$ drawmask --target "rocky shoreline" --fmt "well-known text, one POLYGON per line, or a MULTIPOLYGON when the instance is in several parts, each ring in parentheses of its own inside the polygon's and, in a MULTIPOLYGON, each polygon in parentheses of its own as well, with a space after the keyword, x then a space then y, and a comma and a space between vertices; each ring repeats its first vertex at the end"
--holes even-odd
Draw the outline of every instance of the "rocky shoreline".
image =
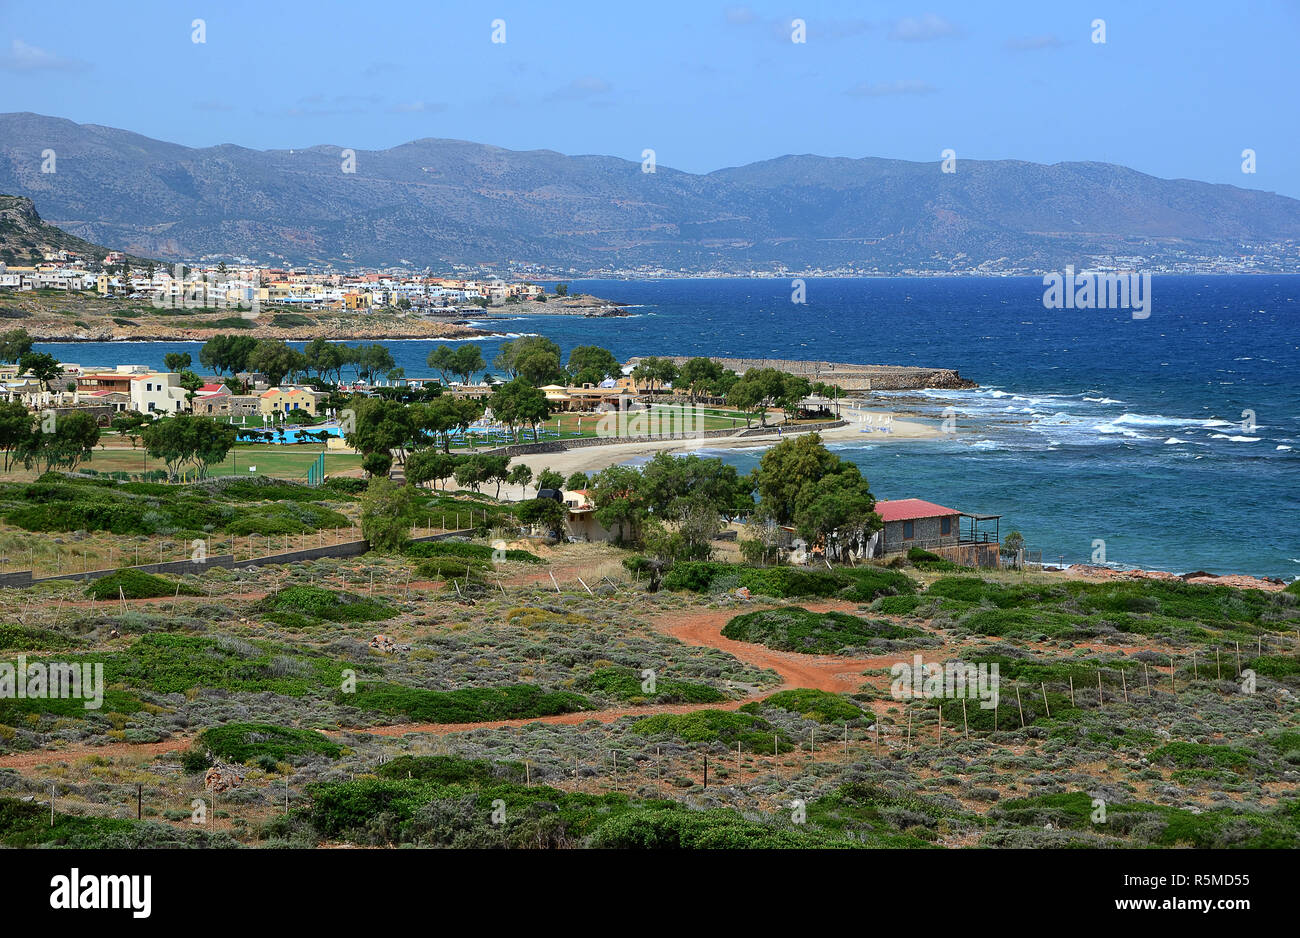
POLYGON ((1236 588, 1270 591, 1281 591, 1287 586, 1286 582, 1278 578, 1268 577, 1257 577, 1237 574, 1217 575, 1203 571, 1198 571, 1180 575, 1162 571, 1149 571, 1136 568, 1122 571, 1093 565, 1075 564, 1068 567, 1068 571, 1096 579, 1112 580, 1119 579, 1178 580, 1192 584, 1229 586, 1236 588))

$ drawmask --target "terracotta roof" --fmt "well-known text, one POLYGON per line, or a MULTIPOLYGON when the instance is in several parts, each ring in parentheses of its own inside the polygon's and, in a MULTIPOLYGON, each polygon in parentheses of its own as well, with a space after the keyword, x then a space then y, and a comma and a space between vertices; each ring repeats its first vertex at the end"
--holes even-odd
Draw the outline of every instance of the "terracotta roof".
POLYGON ((949 516, 962 514, 957 510, 919 499, 876 501, 875 510, 885 522, 912 520, 922 518, 949 516))

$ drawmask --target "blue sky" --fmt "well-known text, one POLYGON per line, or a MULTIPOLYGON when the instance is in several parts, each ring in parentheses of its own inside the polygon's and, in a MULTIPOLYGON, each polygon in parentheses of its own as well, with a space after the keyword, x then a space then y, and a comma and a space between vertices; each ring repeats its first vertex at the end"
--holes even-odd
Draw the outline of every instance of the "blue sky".
POLYGON ((112 126, 192 146, 232 143, 255 148, 288 148, 324 144, 372 150, 423 137, 461 138, 510 148, 608 154, 639 160, 643 148, 655 148, 659 164, 699 173, 791 153, 935 160, 949 147, 961 158, 1112 161, 1163 177, 1186 177, 1300 196, 1294 61, 1300 35, 1300 2, 1156 3, 1112 0, 980 3, 694 2, 365 2, 221 2, 31 3, 0 1, 0 111, 30 111, 112 126), (1257 174, 1241 173, 1241 150, 1257 151, 1257 174), (191 21, 200 16, 206 23, 206 43, 191 42, 191 21), (794 18, 807 23, 807 43, 789 41, 794 18), (1106 44, 1091 42, 1092 21, 1106 20, 1106 44), (506 43, 492 43, 492 19, 504 19, 506 43))

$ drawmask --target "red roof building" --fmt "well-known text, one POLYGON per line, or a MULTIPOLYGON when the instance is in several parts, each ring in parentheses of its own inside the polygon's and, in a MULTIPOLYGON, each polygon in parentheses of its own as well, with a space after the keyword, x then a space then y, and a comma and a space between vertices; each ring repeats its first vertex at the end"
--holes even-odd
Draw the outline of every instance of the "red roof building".
POLYGON ((870 555, 875 556, 905 552, 914 547, 930 551, 963 545, 990 544, 995 545, 1000 541, 997 531, 998 515, 973 514, 919 499, 879 500, 874 509, 884 522, 882 529, 873 537, 870 555), (980 524, 992 521, 994 531, 980 530, 980 524), (967 531, 962 531, 961 518, 968 518, 967 531))
POLYGON ((885 522, 901 521, 961 515, 960 511, 919 499, 876 501, 875 510, 885 522))

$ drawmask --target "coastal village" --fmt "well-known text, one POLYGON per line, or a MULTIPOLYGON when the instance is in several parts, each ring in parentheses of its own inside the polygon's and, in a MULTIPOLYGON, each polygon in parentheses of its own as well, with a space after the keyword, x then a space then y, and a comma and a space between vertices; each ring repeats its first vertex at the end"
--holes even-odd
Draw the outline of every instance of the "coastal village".
POLYGON ((0 264, 0 290, 24 291, 35 290, 93 291, 100 296, 147 300, 159 307, 250 309, 258 305, 355 311, 387 307, 408 310, 455 310, 460 307, 477 307, 544 298, 545 288, 532 282, 508 282, 499 278, 479 279, 413 275, 408 272, 345 272, 219 264, 193 265, 132 264, 122 252, 108 252, 100 263, 69 250, 46 251, 43 262, 28 265, 0 264))

